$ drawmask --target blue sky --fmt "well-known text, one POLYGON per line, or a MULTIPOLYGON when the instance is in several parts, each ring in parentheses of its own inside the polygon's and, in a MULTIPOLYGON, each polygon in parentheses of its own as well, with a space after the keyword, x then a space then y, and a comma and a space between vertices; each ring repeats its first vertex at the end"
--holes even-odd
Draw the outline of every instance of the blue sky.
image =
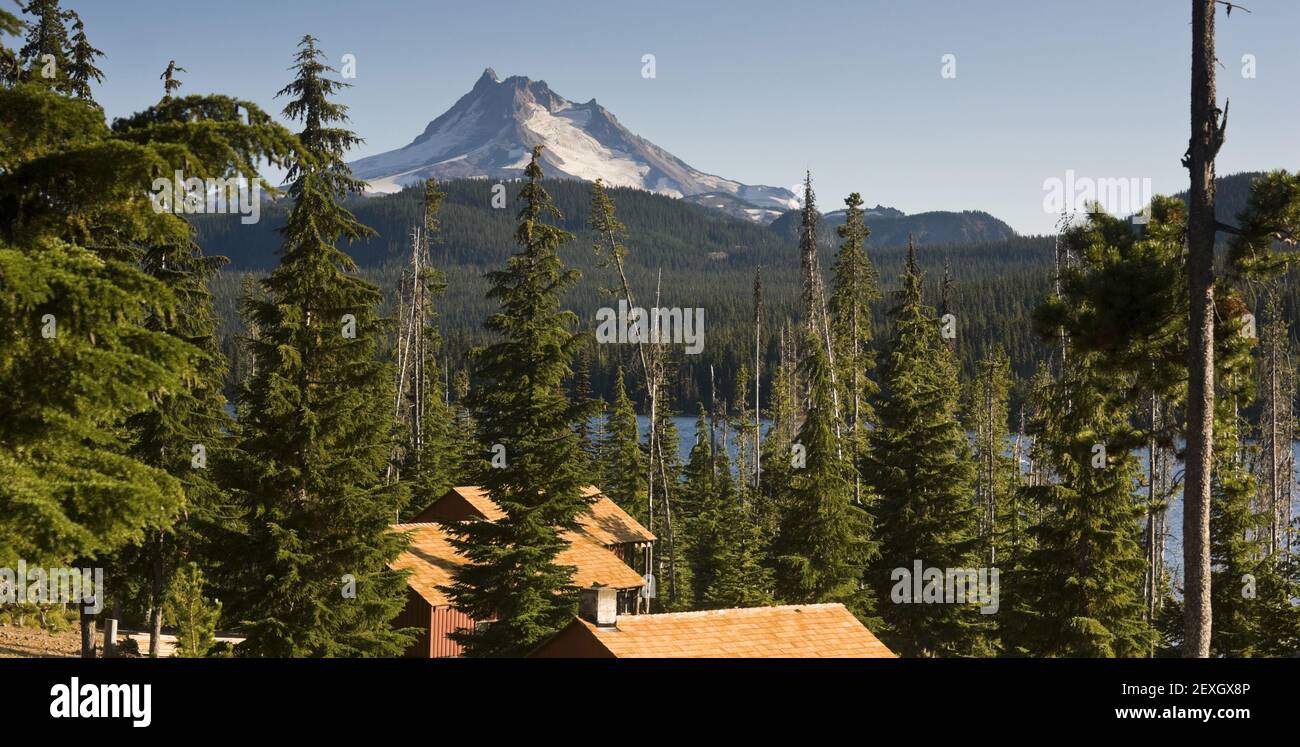
MULTIPOLYGON (((112 117, 156 102, 161 92, 158 75, 172 57, 187 70, 183 92, 220 92, 250 99, 279 112, 273 95, 289 78, 287 67, 299 37, 310 31, 336 64, 345 52, 357 56, 357 77, 342 99, 352 107, 352 126, 366 141, 355 158, 403 146, 471 87, 484 68, 546 80, 558 94, 579 102, 595 98, 630 128, 702 170, 750 183, 790 186, 811 168, 822 210, 835 209, 848 192, 907 211, 985 209, 1024 233, 1048 233, 1055 218, 1043 210, 1044 180, 1071 171, 1096 178, 1150 178, 1157 193, 1183 190, 1188 176, 1178 163, 1188 137, 1189 2, 1185 0, 911 0, 819 2, 646 2, 543 0, 464 2, 376 0, 225 0, 220 3, 158 3, 151 0, 64 0, 84 17, 92 42, 105 51, 105 82, 95 94, 112 117), (941 77, 943 55, 956 55, 956 79, 941 77), (641 57, 655 54, 656 78, 643 79, 641 57)), ((1253 13, 1219 14, 1220 98, 1232 98, 1228 140, 1219 158, 1219 173, 1300 165, 1300 1, 1244 0, 1253 13), (1244 54, 1255 55, 1256 78, 1241 76, 1244 54)))

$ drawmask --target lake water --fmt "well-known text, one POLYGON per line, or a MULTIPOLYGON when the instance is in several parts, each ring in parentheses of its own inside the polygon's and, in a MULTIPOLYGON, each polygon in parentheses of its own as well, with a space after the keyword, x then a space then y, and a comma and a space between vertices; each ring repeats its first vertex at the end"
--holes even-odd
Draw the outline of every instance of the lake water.
MULTIPOLYGON (((1182 519, 1182 503, 1180 494, 1171 502, 1166 523, 1168 534, 1166 541, 1166 567, 1181 578, 1182 558, 1181 533, 1182 519)), ((676 416, 672 418, 678 432, 678 449, 680 461, 684 464, 689 457, 689 453, 695 442, 696 417, 676 416)), ((737 447, 734 430, 728 429, 727 451, 734 464, 737 447)), ((638 415, 638 432, 644 436, 650 420, 646 416, 638 415)), ((1146 468, 1146 449, 1141 449, 1137 451, 1144 476, 1146 468)), ((1295 463, 1300 464, 1300 440, 1293 445, 1293 453, 1296 458, 1295 463)), ((771 421, 763 418, 762 425, 764 432, 771 426, 771 421)), ((1174 469, 1181 472, 1182 466, 1179 462, 1174 469)), ((1007 453, 1011 454, 1011 444, 1008 442, 1007 453)), ((1022 464, 1022 470, 1027 469, 1027 464, 1022 464)), ((227 406, 233 416, 233 407, 227 406)))
MULTIPOLYGON (((1181 531, 1182 523, 1182 502, 1180 493, 1171 501, 1166 522, 1167 531, 1165 560, 1167 569, 1181 579, 1182 557, 1181 531)), ((681 460, 684 464, 695 441, 696 418, 680 416, 672 418, 678 432, 678 447, 681 460)), ((729 428, 727 449, 733 462, 736 453, 735 432, 729 428)), ((1137 451, 1144 476, 1147 468, 1146 450, 1144 448, 1137 451)), ((638 427, 641 434, 645 433, 649 422, 648 417, 638 415, 638 427)), ((1300 464, 1300 440, 1292 445, 1296 464, 1300 464)), ((1175 466, 1176 473, 1182 473, 1182 463, 1178 462, 1175 466)), ((770 420, 762 420, 764 431, 771 425, 770 420)), ((1006 454, 1011 455, 1011 444, 1009 441, 1006 454)), ((1028 438, 1022 448, 1028 450, 1028 438)), ((1027 470, 1027 463, 1022 465, 1022 470, 1027 470)))

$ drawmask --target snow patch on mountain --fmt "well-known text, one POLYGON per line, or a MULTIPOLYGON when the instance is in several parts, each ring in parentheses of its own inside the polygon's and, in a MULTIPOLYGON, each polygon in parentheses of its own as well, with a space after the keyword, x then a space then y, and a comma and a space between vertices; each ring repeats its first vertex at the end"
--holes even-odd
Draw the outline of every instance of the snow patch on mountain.
POLYGON ((515 75, 502 81, 489 67, 470 91, 430 124, 420 136, 403 148, 361 159, 351 164, 355 176, 368 182, 370 192, 394 192, 430 177, 441 179, 480 177, 505 179, 521 177, 535 145, 544 145, 543 167, 548 177, 601 180, 612 186, 631 187, 681 199, 710 193, 725 197, 724 204, 729 213, 764 223, 799 204, 793 193, 785 188, 760 185, 748 185, 699 171, 651 142, 625 129, 616 118, 593 99, 581 105, 557 95, 543 82, 515 75))

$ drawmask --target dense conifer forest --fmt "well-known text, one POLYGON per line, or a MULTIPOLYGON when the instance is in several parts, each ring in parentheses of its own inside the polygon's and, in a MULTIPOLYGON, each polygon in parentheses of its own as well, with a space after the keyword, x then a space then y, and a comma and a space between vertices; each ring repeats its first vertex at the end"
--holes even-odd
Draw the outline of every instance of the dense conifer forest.
MULTIPOLYGON (((874 227, 861 194, 817 194, 815 173, 802 182, 799 207, 765 227, 668 196, 547 175, 538 144, 496 208, 490 179, 426 180, 390 196, 369 196, 347 160, 358 144, 335 55, 310 33, 274 56, 288 66, 274 106, 191 90, 175 60, 163 67, 154 104, 110 121, 92 94, 104 80, 92 29, 57 0, 0 6, 0 29, 22 44, 0 50, 0 475, 0 565, 104 568, 105 610, 78 613, 84 656, 95 656, 98 617, 146 630, 155 656, 165 627, 175 631, 181 656, 394 657, 409 651, 421 631, 395 623, 413 596, 399 561, 410 548, 410 522, 438 527, 460 561, 437 592, 472 622, 449 636, 467 657, 526 657, 572 622, 579 609, 574 566, 562 560, 592 505, 591 484, 655 539, 651 553, 623 560, 646 583, 636 612, 660 613, 839 603, 896 655, 911 657, 1281 657, 1300 653, 1300 516, 1294 512, 1295 345, 1300 286, 1290 263, 1300 224, 1300 175, 1286 170, 1234 175, 1215 181, 1214 157, 1227 140, 1215 102, 1213 1, 1193 2, 1193 126, 1187 195, 1155 196, 1142 223, 1091 205, 1050 236, 1009 237, 989 214, 962 214, 974 240, 943 244, 874 227), (254 225, 234 215, 187 215, 150 186, 176 173, 202 180, 242 178, 269 198, 254 225), (611 340, 597 320, 618 304, 704 312, 702 351, 644 333, 611 340), (492 510, 481 519, 417 518, 454 486, 480 486, 492 510), (1171 568, 1164 553, 1171 505, 1182 507, 1184 564, 1171 568), (974 596, 948 599, 942 579, 954 571, 982 579, 974 596), (684 458, 677 450, 676 416, 696 416, 695 440, 684 458), (283 185, 263 178, 282 167, 283 185)), ((32 604, 6 616, 66 616, 70 606, 32 604)))

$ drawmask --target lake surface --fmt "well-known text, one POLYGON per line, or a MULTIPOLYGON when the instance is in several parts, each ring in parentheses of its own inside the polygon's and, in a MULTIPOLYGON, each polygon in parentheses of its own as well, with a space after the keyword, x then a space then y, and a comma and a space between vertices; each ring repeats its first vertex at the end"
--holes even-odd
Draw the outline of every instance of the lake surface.
MULTIPOLYGON (((1182 562, 1182 541, 1181 532, 1183 511, 1180 491, 1171 501, 1166 522, 1167 533, 1165 558, 1166 566, 1175 577, 1181 578, 1182 562)), ((679 416, 672 418, 678 432, 678 445, 680 457, 684 465, 695 442, 696 417, 679 416)), ((729 428, 727 450, 733 462, 736 452, 735 431, 729 428)), ((1145 477, 1147 465, 1146 448, 1136 450, 1141 465, 1142 473, 1145 477)), ((638 416, 638 430, 644 437, 649 421, 648 417, 638 416)), ((1300 464, 1300 440, 1292 444, 1296 464, 1300 464)), ((1181 474, 1183 467, 1182 462, 1177 462, 1174 468, 1176 473, 1181 474)), ((764 433, 772 423, 764 418, 763 423, 764 433)), ((1006 453, 1010 456, 1012 445, 1009 440, 1006 453)), ((1028 465, 1026 460, 1021 466, 1022 471, 1027 471, 1028 465)), ((1027 436, 1023 448, 1027 452, 1029 441, 1027 436)))
MULTIPOLYGON (((1181 492, 1171 501, 1166 522, 1168 532, 1166 540, 1166 567, 1177 577, 1181 578, 1182 560, 1182 544, 1181 540, 1182 512, 1181 492)), ((672 420, 678 432, 678 450, 681 463, 685 463, 695 442, 696 417, 674 416, 672 420)), ((734 429, 728 429, 728 440, 726 446, 730 459, 734 464, 737 448, 734 429)), ((649 420, 647 416, 638 415, 638 432, 643 437, 647 430, 649 420)), ((1144 476, 1147 464, 1145 447, 1136 451, 1144 476)), ((1300 441, 1293 443, 1293 452, 1296 464, 1300 464, 1300 441)), ((763 418, 762 425, 765 433, 772 421, 763 418)), ((1182 465, 1180 461, 1175 467, 1175 472, 1181 472, 1182 465)), ((1007 454, 1011 454, 1011 441, 1007 445, 1007 454)), ((233 407, 228 405, 227 408, 233 417, 233 407)), ((1027 470, 1027 463, 1022 463, 1021 470, 1027 470)), ((1028 436, 1023 449, 1028 450, 1028 436)), ((717 431, 721 438, 721 429, 717 431)))

